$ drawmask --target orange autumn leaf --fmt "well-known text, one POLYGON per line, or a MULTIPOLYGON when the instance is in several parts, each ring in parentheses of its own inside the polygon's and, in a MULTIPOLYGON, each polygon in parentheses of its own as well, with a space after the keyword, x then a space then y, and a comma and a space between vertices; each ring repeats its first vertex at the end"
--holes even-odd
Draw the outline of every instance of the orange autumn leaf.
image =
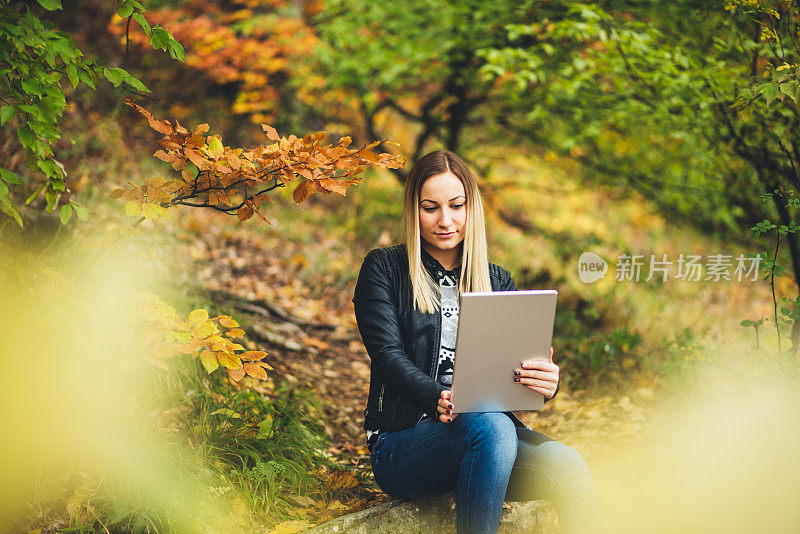
POLYGON ((241 354, 240 357, 242 360, 249 361, 255 361, 260 360, 266 357, 267 353, 263 351, 248 351, 241 354))
POLYGON ((233 380, 237 382, 241 380, 245 375, 245 371, 243 367, 238 367, 240 368, 227 369, 227 373, 233 380))
POLYGON ((304 179, 295 189, 293 193, 293 198, 297 205, 301 203, 308 198, 315 189, 315 182, 312 180, 304 179))
POLYGON ((245 371, 249 376, 263 380, 267 380, 268 377, 263 367, 255 364, 249 363, 243 363, 243 367, 245 371))
POLYGON ((269 200, 268 192, 302 178, 292 193, 295 203, 300 204, 315 192, 345 194, 347 187, 358 183, 357 175, 363 173, 368 165, 385 168, 400 168, 406 163, 401 155, 378 154, 371 151, 381 142, 374 141, 359 149, 347 148, 353 140, 345 136, 335 144, 324 145, 325 132, 317 132, 301 137, 293 135, 281 137, 273 127, 267 124, 261 125, 271 144, 246 148, 226 147, 219 135, 207 135, 209 128, 205 123, 191 131, 175 121, 174 127, 167 121, 159 121, 148 111, 129 98, 125 102, 145 117, 165 137, 157 141, 163 149, 156 152, 156 157, 171 164, 174 170, 180 171, 180 177, 159 186, 149 186, 142 188, 129 181, 130 187, 113 193, 113 197, 128 201, 126 209, 129 215, 138 216, 146 208, 146 218, 168 217, 167 208, 177 205, 211 208, 235 216, 242 222, 255 216, 269 224, 269 220, 261 213, 263 207, 262 200, 269 200))

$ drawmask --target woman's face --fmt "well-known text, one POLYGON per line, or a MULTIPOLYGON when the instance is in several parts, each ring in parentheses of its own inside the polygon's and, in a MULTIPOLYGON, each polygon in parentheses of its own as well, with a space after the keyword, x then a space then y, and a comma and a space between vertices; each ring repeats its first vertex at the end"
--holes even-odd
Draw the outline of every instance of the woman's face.
POLYGON ((449 251, 455 248, 464 240, 466 219, 466 199, 464 185, 451 171, 446 171, 440 174, 433 175, 425 181, 420 191, 419 218, 420 233, 423 245, 431 254, 432 250, 449 251))

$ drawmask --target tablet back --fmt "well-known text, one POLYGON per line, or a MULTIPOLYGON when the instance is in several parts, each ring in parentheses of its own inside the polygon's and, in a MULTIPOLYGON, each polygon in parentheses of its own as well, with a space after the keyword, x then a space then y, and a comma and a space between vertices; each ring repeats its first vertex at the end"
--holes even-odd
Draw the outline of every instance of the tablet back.
POLYGON ((532 359, 548 360, 552 338, 557 295, 557 290, 532 290, 526 291, 491 292, 463 292, 460 304, 452 390, 453 394, 452 400, 456 413, 532 410, 540 410, 543 406, 543 396, 514 381, 514 369, 519 368, 521 360, 532 359))

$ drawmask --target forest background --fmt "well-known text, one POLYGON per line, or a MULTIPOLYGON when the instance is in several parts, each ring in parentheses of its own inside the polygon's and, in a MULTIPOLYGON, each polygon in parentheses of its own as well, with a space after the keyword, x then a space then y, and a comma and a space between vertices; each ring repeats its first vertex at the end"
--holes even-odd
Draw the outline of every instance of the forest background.
POLYGON ((3 530, 40 532, 297 531, 386 499, 372 480, 361 426, 370 362, 357 333, 350 298, 361 261, 370 249, 399 242, 402 183, 416 158, 439 147, 456 151, 476 170, 486 206, 490 259, 510 270, 519 289, 557 288, 559 300, 554 342, 563 380, 558 397, 540 413, 523 416, 529 425, 577 448, 591 464, 618 532, 795 531, 800 526, 797 395, 800 336, 800 243, 796 236, 800 156, 800 3, 794 1, 478 2, 330 0, 30 1, 0 0, 0 292, 2 299, 0 520, 3 530), (606 276, 592 281, 579 265, 605 260, 606 276))

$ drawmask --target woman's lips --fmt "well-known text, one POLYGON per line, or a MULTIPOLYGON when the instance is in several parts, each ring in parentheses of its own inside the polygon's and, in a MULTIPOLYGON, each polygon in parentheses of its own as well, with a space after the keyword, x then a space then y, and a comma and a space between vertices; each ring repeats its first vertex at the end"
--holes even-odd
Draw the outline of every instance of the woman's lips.
POLYGON ((447 238, 452 236, 456 233, 455 232, 451 232, 449 233, 442 233, 436 234, 438 237, 443 238, 447 238))

